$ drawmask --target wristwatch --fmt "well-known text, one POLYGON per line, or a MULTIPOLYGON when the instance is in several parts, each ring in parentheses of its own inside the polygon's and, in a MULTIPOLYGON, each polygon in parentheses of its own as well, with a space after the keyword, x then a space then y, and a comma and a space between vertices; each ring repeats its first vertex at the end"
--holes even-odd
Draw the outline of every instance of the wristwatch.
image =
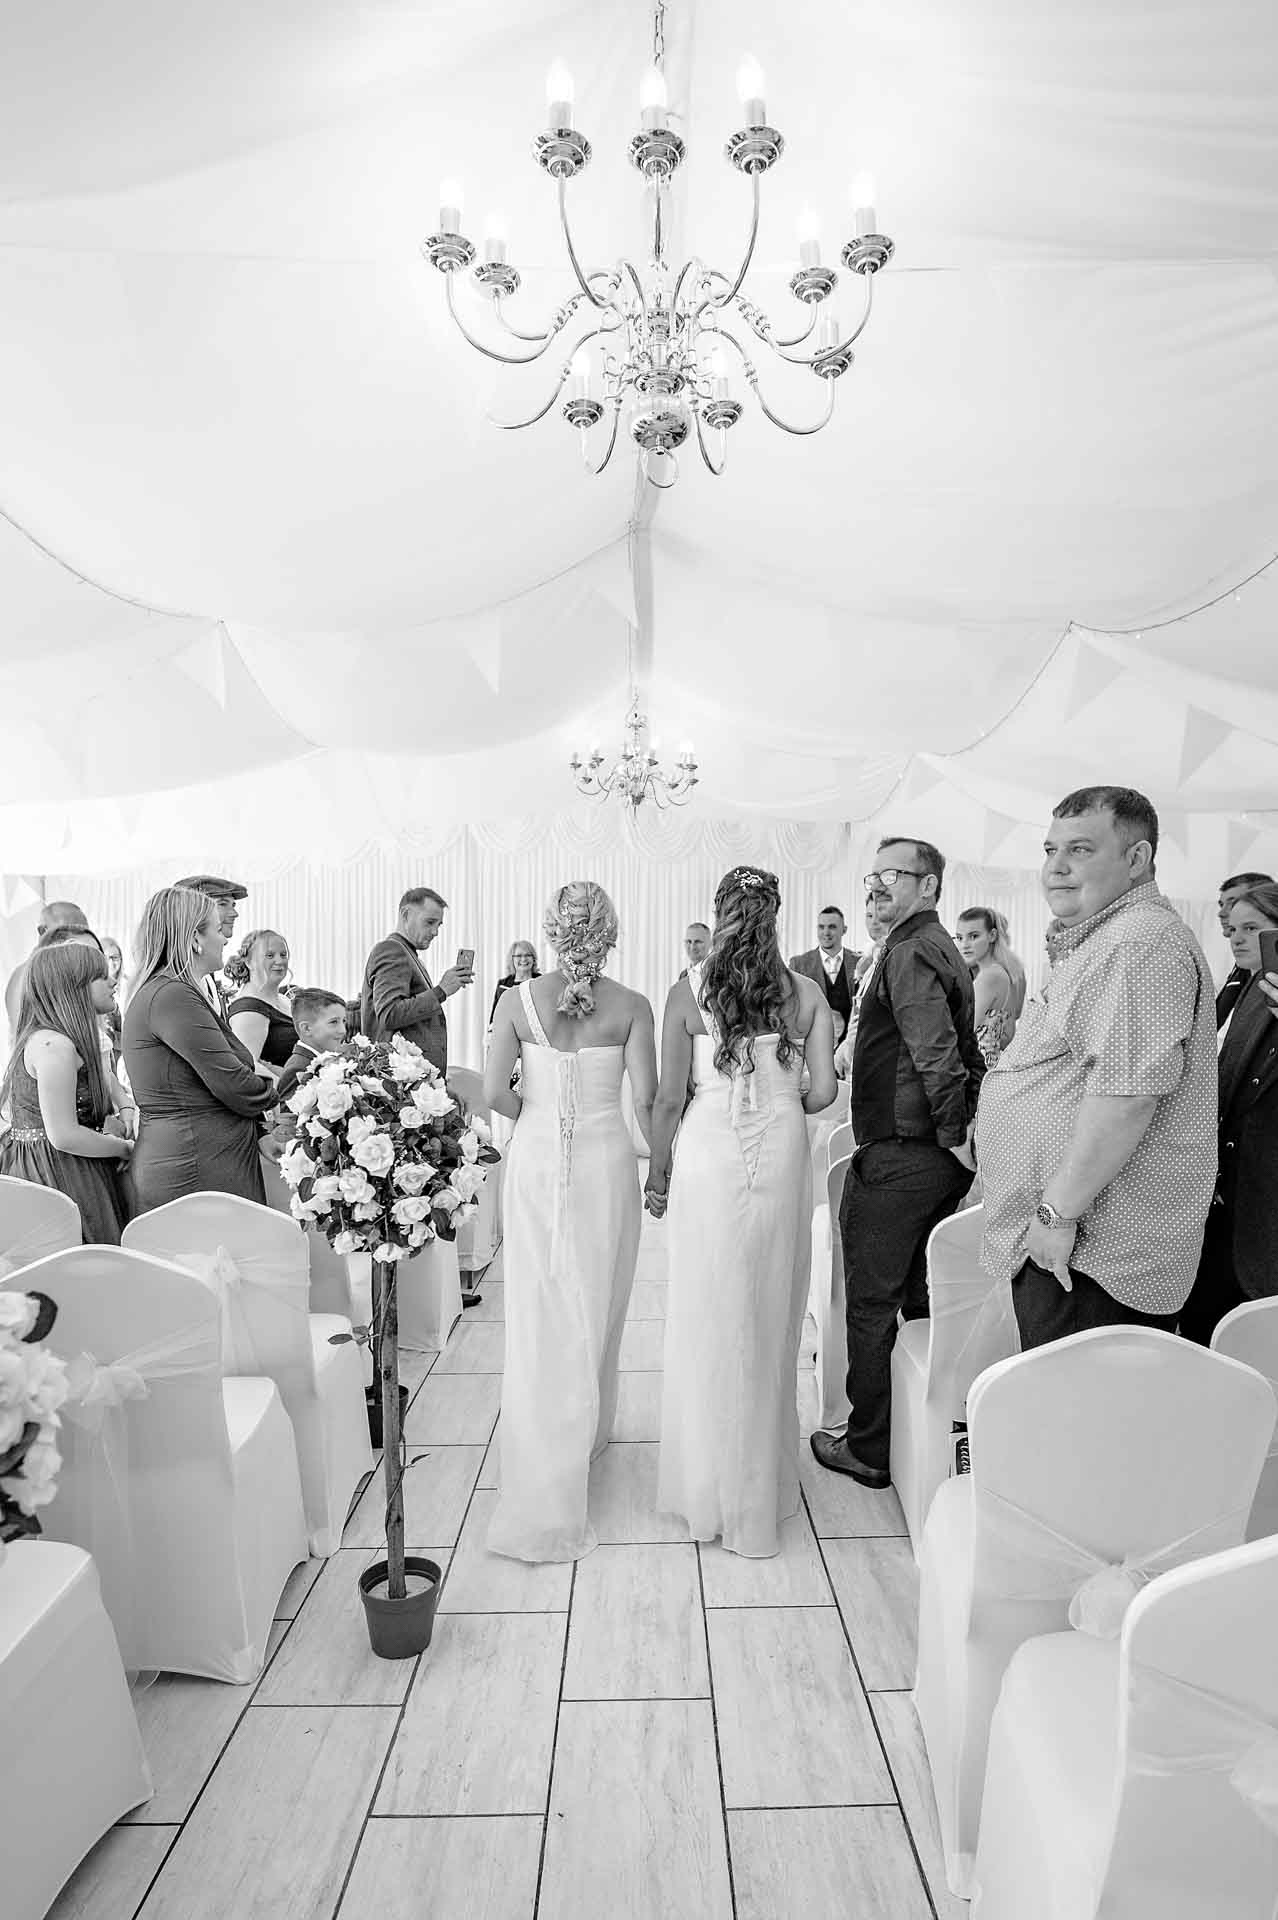
POLYGON ((1052 1231, 1076 1228, 1081 1223, 1079 1218, 1068 1218, 1062 1215, 1049 1203, 1040 1199, 1035 1216, 1037 1221, 1045 1228, 1052 1231))

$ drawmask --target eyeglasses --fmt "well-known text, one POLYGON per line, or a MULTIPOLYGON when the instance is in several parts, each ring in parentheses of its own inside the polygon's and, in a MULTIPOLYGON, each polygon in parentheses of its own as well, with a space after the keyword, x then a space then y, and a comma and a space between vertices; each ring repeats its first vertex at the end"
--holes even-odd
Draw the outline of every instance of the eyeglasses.
POLYGON ((879 885, 890 889, 901 877, 926 877, 921 871, 890 867, 867 874, 863 877, 866 892, 873 892, 879 885))

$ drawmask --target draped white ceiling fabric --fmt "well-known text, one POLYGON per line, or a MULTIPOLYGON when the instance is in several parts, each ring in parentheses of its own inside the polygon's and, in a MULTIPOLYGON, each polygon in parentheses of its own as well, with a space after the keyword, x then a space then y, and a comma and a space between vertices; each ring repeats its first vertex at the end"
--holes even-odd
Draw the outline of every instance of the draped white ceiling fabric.
MULTIPOLYGON (((995 2, 668 0, 665 70, 690 159, 675 188, 674 247, 734 268, 747 230, 748 189, 723 161, 740 55, 757 56, 787 152, 766 182, 753 297, 784 319, 800 209, 820 211, 830 257, 849 227, 848 178, 873 170, 882 225, 898 242, 829 429, 810 440, 779 436, 750 403, 719 481, 686 458, 677 488, 645 499, 628 452, 592 480, 558 414, 520 436, 490 426, 541 404, 561 361, 502 373, 459 340, 418 244, 435 223, 439 177, 461 175, 472 235, 499 210, 524 280, 515 324, 537 325, 569 292, 550 186, 528 156, 551 58, 567 60, 594 161, 569 192, 583 257, 597 265, 644 246, 643 189, 624 158, 652 33, 644 0, 340 0, 227 0, 213 9, 48 0, 6 13, 0 34, 0 864, 8 873, 108 875, 155 861, 190 869, 217 849, 280 871, 303 854, 347 862, 372 843, 410 851, 423 833, 560 813, 575 744, 618 745, 633 625, 655 733, 698 747, 703 820, 840 824, 856 846, 885 825, 933 835, 958 861, 1027 870, 1054 797, 1098 778, 1145 786, 1165 814, 1164 884, 1198 898, 1229 868, 1278 861, 1278 15, 1253 1, 995 2)), ((789 418, 812 420, 824 389, 758 352, 764 393, 789 418)))

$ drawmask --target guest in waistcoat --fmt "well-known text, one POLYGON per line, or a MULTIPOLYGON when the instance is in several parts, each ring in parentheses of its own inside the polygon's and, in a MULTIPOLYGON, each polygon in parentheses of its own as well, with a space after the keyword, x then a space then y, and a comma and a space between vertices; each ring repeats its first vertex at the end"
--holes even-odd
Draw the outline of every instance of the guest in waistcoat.
POLYGON ((823 990, 832 1014, 836 1046, 846 1033, 855 999, 855 972, 860 956, 858 952, 844 946, 846 923, 842 911, 836 906, 822 907, 817 919, 817 947, 789 959, 789 968, 811 979, 823 990))

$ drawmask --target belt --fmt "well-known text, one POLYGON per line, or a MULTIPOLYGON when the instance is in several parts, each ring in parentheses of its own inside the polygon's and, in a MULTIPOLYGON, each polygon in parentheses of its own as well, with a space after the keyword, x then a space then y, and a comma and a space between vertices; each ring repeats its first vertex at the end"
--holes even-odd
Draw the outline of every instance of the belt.
POLYGON ((43 1128, 11 1128, 8 1136, 12 1141, 23 1144, 28 1144, 46 1141, 48 1136, 43 1128))

